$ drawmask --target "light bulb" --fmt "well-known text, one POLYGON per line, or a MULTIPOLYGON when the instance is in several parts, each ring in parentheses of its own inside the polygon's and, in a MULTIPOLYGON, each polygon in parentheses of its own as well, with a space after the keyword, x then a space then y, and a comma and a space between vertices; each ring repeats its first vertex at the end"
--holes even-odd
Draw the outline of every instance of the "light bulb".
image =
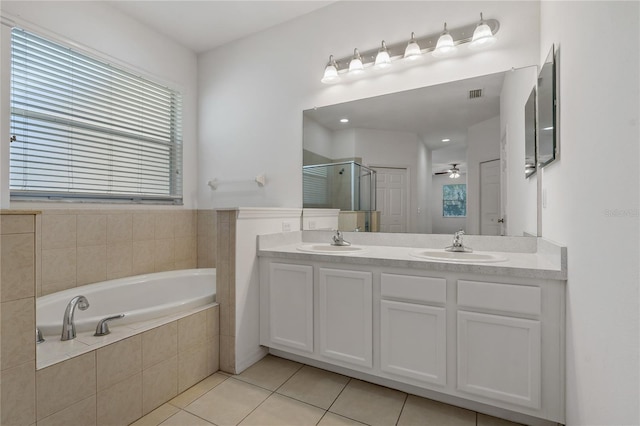
POLYGON ((364 71, 364 67, 361 56, 360 55, 357 48, 355 49, 354 50, 354 54, 350 62, 349 67, 348 73, 351 75, 356 75, 361 73, 364 71))
POLYGON ((387 68, 391 66, 391 59, 384 41, 382 41, 382 45, 377 54, 375 59, 374 66, 375 69, 383 69, 387 68))
POLYGON ((411 38, 407 45, 406 50, 405 48, 404 58, 407 59, 413 60, 418 59, 421 54, 421 50, 418 44, 415 39, 415 35, 412 31, 411 36, 411 38))
POLYGON ((326 66, 323 77, 320 82, 327 84, 330 84, 338 82, 340 78, 338 74, 337 64, 333 58, 333 55, 330 55, 329 61, 326 66))
POLYGON ((469 44, 469 48, 473 50, 481 49, 490 46, 495 43, 497 39, 493 34, 490 28, 483 19, 482 12, 481 15, 481 19, 479 23, 474 31, 471 43, 469 44))
POLYGON ((451 55, 455 53, 457 49, 455 45, 452 37, 447 30, 445 22, 444 26, 444 30, 441 34, 437 42, 436 47, 432 53, 433 57, 443 57, 451 55))

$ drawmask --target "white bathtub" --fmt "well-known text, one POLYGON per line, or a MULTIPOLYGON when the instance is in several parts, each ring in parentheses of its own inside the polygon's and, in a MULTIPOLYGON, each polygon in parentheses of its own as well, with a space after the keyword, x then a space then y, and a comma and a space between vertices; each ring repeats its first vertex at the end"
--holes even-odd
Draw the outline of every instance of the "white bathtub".
POLYGON ((216 270, 212 268, 179 270, 148 274, 106 281, 74 288, 37 298, 36 303, 36 325, 45 336, 61 334, 62 321, 66 306, 73 297, 83 295, 88 299, 90 307, 83 311, 76 309, 74 318, 77 332, 94 330, 98 322, 103 318, 123 313, 126 317, 112 321, 112 325, 124 325, 149 320, 203 306, 215 302, 216 290, 216 270))

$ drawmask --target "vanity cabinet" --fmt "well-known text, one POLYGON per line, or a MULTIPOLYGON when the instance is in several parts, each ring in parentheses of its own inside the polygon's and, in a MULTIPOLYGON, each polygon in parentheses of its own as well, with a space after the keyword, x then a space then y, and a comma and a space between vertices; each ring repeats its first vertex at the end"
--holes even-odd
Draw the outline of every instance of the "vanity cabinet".
POLYGON ((373 331, 372 308, 372 276, 371 272, 319 268, 319 316, 320 354, 324 357, 363 367, 371 368, 373 364, 373 356, 372 337, 373 331))
POLYGON ((431 384, 446 385, 446 311, 444 306, 446 302, 446 279, 382 273, 381 278, 380 328, 380 352, 382 372, 431 384))

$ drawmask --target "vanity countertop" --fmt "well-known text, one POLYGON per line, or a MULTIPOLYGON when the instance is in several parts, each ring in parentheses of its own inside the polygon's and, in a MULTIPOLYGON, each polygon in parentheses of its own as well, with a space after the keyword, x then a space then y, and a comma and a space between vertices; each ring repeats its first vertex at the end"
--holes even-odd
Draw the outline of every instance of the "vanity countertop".
POLYGON ((379 237, 380 241, 375 243, 375 234, 361 237, 352 233, 345 233, 345 240, 363 238, 370 244, 352 241, 355 245, 365 248, 361 251, 346 253, 324 253, 300 251, 299 246, 306 244, 316 244, 328 241, 328 239, 304 231, 260 236, 258 242, 258 256, 263 257, 360 265, 366 265, 449 272, 468 273, 499 276, 557 280, 567 280, 566 263, 566 248, 554 244, 538 238, 532 238, 527 241, 518 241, 519 237, 500 237, 464 236, 470 240, 480 249, 474 252, 494 254, 506 257, 505 261, 486 263, 485 262, 437 260, 418 258, 411 254, 418 249, 441 249, 446 246, 441 244, 442 235, 431 239, 427 236, 418 236, 419 241, 411 237, 404 239, 402 245, 395 245, 401 240, 379 237), (482 238, 487 238, 491 250, 486 250, 482 245, 482 238), (496 245, 501 245, 497 238, 504 238, 504 250, 497 249, 496 245))

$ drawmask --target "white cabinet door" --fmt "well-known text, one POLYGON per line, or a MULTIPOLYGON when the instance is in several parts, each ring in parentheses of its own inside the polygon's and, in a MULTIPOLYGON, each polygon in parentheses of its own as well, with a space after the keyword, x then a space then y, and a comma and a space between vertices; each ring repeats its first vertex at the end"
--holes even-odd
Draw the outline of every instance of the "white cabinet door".
POLYGON ((462 311, 458 311, 458 336, 457 340, 458 352, 457 360, 458 378, 458 390, 501 401, 537 409, 540 409, 541 387, 541 337, 539 321, 462 311))
POLYGON ((270 331, 269 336, 272 343, 308 352, 313 352, 313 266, 271 263, 269 273, 269 321, 270 331))
POLYGON ((320 355, 359 366, 372 367, 372 275, 370 272, 340 270, 320 268, 319 273, 319 311, 320 355))
POLYGON ((381 304, 381 369, 386 372, 430 383, 441 385, 446 385, 446 316, 444 308, 383 300, 381 304))

